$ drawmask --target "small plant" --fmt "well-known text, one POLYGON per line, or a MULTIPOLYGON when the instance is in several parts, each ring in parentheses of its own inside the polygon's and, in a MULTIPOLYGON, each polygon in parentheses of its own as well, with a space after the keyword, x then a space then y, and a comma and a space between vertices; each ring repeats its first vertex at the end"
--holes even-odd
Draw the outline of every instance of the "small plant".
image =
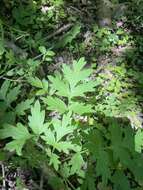
MULTIPOLYGON (((0 139, 8 139, 4 149, 11 152, 15 153, 19 156, 33 163, 34 167, 42 162, 43 162, 49 171, 50 165, 52 170, 49 175, 49 183, 55 190, 62 187, 66 190, 75 189, 79 189, 83 190, 90 189, 96 189, 96 187, 106 188, 112 186, 116 189, 134 189, 132 188, 137 182, 141 187, 143 179, 140 173, 143 169, 141 165, 143 161, 140 154, 142 149, 143 135, 142 130, 138 130, 135 136, 133 129, 129 126, 119 125, 116 121, 109 119, 101 124, 95 120, 93 115, 94 111, 93 106, 88 101, 89 95, 95 91, 95 87, 99 85, 99 82, 89 80, 93 70, 85 68, 86 63, 83 57, 78 61, 74 61, 71 67, 67 65, 63 65, 62 69, 62 73, 57 73, 52 76, 48 76, 48 80, 35 78, 31 79, 30 83, 36 91, 36 93, 39 98, 33 105, 33 99, 26 100, 20 103, 15 107, 14 111, 15 115, 17 113, 18 122, 8 123, 4 122, 3 127, 0 131, 0 139), (130 182, 131 174, 135 177, 131 184, 130 182), (31 154, 35 154, 35 162, 34 160, 31 154), (25 112, 30 108, 30 113, 25 112), (27 146, 31 142, 31 147, 27 146), (93 188, 89 188, 91 184, 93 188)), ((1 99, 5 102, 4 106, 10 106, 11 102, 15 101, 19 93, 20 87, 18 86, 10 90, 10 82, 5 82, 2 86, 0 91, 1 99)))
MULTIPOLYGON (((11 151, 15 151, 20 156, 22 155, 22 151, 27 143, 31 141, 38 147, 42 147, 42 151, 46 154, 49 161, 49 165, 52 165, 55 170, 58 171, 61 164, 69 170, 68 177, 75 174, 82 175, 82 167, 84 164, 84 160, 82 154, 83 149, 81 143, 76 142, 76 135, 81 130, 77 123, 75 123, 74 119, 74 115, 77 114, 81 115, 85 114, 89 114, 93 112, 92 105, 85 103, 81 103, 86 94, 95 90, 94 87, 98 84, 94 81, 90 81, 88 78, 92 73, 92 69, 85 69, 84 67, 86 63, 82 57, 78 62, 74 61, 72 68, 64 64, 62 69, 63 75, 59 73, 54 76, 49 76, 49 81, 42 80, 41 82, 38 78, 30 82, 32 85, 42 89, 44 84, 48 95, 40 98, 44 104, 44 106, 37 100, 34 104, 31 109, 31 114, 28 115, 28 123, 23 123, 19 122, 13 126, 9 124, 4 124, 2 129, 0 131, 0 138, 3 139, 10 137, 13 140, 6 144, 5 149, 11 151), (54 118, 48 117, 44 114, 50 111, 56 111, 59 118, 54 118), (64 160, 68 160, 68 162, 64 162, 64 160), (76 161, 78 164, 74 165, 76 161), (45 110, 42 108, 45 107, 45 110)), ((16 107, 21 113, 28 108, 26 105, 32 103, 27 100, 16 107)), ((45 93, 41 93, 42 95, 45 93)))

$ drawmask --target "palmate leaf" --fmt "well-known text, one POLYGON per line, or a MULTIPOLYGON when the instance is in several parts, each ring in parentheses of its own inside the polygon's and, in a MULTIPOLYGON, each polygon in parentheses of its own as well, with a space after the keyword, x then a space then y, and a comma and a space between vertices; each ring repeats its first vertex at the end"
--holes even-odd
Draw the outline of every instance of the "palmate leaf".
POLYGON ((83 158, 80 152, 78 152, 74 154, 71 159, 69 165, 71 165, 71 169, 70 174, 73 175, 77 173, 77 174, 81 174, 80 173, 82 166, 83 168, 84 162, 83 158))
POLYGON ((91 75, 92 71, 92 69, 87 69, 79 70, 82 69, 85 64, 84 58, 81 58, 78 62, 74 62, 74 69, 72 68, 71 70, 70 66, 69 66, 65 64, 63 65, 63 69, 62 69, 64 76, 64 77, 68 82, 70 85, 71 89, 72 89, 80 82, 86 79, 91 75), (77 64, 78 66, 76 67, 75 65, 77 64), (78 70, 73 70, 76 69, 78 70))
POLYGON ((124 174, 122 171, 116 171, 113 176, 112 179, 113 184, 114 182, 114 190, 131 190, 130 185, 128 179, 124 174))
POLYGON ((110 168, 110 163, 109 156, 108 152, 104 150, 104 138, 102 134, 99 130, 94 129, 94 130, 90 132, 88 137, 87 138, 88 142, 86 146, 92 154, 92 158, 96 161, 96 175, 102 177, 102 182, 106 185, 108 181, 108 178, 109 180, 111 175, 110 168))
POLYGON ((34 99, 35 98, 31 99, 28 99, 18 104, 17 105, 15 109, 16 114, 19 115, 25 115, 25 111, 29 109, 30 109, 32 102, 33 104, 34 99))
POLYGON ((58 111, 59 113, 63 113, 67 111, 67 106, 66 105, 60 98, 47 96, 46 98, 42 98, 42 99, 44 102, 44 103, 48 105, 47 109, 50 110, 58 111))
POLYGON ((131 152, 134 152, 132 151, 137 148, 135 148, 136 145, 134 133, 133 129, 129 126, 126 126, 123 131, 124 133, 124 137, 122 143, 122 145, 126 148, 131 152))
POLYGON ((14 151, 16 151, 17 155, 21 156, 22 154, 22 149, 26 141, 23 139, 17 139, 19 140, 14 140, 6 144, 5 149, 11 152, 14 151))
POLYGON ((83 57, 81 58, 77 61, 74 60, 73 63, 73 70, 78 72, 82 70, 86 64, 85 58, 83 57))
POLYGON ((92 153, 94 158, 95 157, 96 159, 98 152, 99 151, 101 151, 99 150, 104 149, 104 139, 102 133, 98 130, 94 129, 96 130, 91 131, 87 137, 88 142, 87 142, 86 146, 92 153))
POLYGON ((58 141, 62 139, 65 135, 72 133, 75 129, 75 127, 73 126, 66 126, 69 124, 65 124, 65 121, 64 122, 64 123, 63 122, 64 118, 64 115, 61 123, 61 121, 57 119, 53 119, 52 123, 55 131, 56 133, 56 141, 58 141), (65 125, 61 125, 63 124, 64 124, 65 125))
POLYGON ((27 140, 31 138, 31 136, 26 127, 24 126, 20 123, 18 123, 16 127, 9 125, 5 125, 3 130, 2 128, 0 131, 0 139, 4 139, 10 137, 12 137, 13 140, 10 142, 6 144, 5 149, 11 151, 16 151, 17 154, 20 155, 22 154, 22 149, 27 140))
POLYGON ((93 167, 92 164, 89 168, 88 166, 88 169, 86 173, 85 179, 81 187, 81 190, 96 190, 95 180, 96 180, 95 172, 93 167))
POLYGON ((63 115, 62 120, 62 127, 68 127, 66 126, 71 125, 72 116, 71 118, 72 114, 72 112, 70 110, 68 113, 63 115))
POLYGON ((44 124, 45 116, 45 111, 41 111, 41 109, 40 102, 37 100, 34 105, 31 109, 31 116, 28 117, 29 123, 30 128, 31 128, 34 133, 34 134, 39 135, 44 132, 45 128, 44 124))
POLYGON ((63 178, 66 179, 69 177, 70 177, 70 167, 67 162, 64 162, 60 168, 60 172, 63 178))
POLYGON ((117 160, 120 156, 120 150, 122 150, 122 139, 123 141, 122 136, 121 126, 120 128, 118 124, 118 123, 113 121, 110 125, 109 129, 111 136, 112 137, 110 137, 113 150, 113 155, 115 160, 117 160))
POLYGON ((85 93, 90 92, 94 92, 95 91, 94 86, 95 88, 96 84, 94 81, 88 81, 90 82, 85 82, 82 84, 77 85, 71 92, 70 96, 71 94, 71 97, 81 96, 79 97, 85 96, 85 93))
POLYGON ((11 138, 19 140, 23 138, 25 139, 28 139, 30 136, 31 138, 31 136, 28 131, 27 128, 20 123, 18 123, 16 127, 14 126, 12 126, 8 124, 4 125, 4 128, 0 130, 0 139, 4 139, 9 137, 13 137, 11 138))
POLYGON ((53 146, 54 146, 56 142, 54 130, 53 132, 51 129, 47 129, 44 131, 44 135, 41 136, 41 137, 46 143, 47 144, 53 146))
POLYGON ((59 156, 53 153, 50 155, 50 160, 49 165, 53 165, 56 171, 58 171, 60 163, 61 163, 59 160, 59 156))
POLYGON ((104 185, 105 184, 106 185, 108 181, 109 178, 110 180, 111 175, 110 168, 110 164, 109 159, 108 152, 104 151, 105 150, 100 150, 98 153, 97 157, 96 161, 97 159, 96 168, 97 176, 101 176, 102 177, 102 181, 104 185))
POLYGON ((75 148, 73 144, 70 143, 72 142, 68 142, 62 141, 57 142, 54 131, 52 131, 49 129, 47 130, 46 130, 44 135, 41 136, 41 137, 45 142, 46 144, 52 146, 52 147, 60 152, 63 152, 67 154, 69 153, 69 150, 74 150, 74 152, 76 148, 75 148))
MULTIPOLYGON (((119 160, 121 164, 127 167, 128 168, 132 169, 132 164, 133 160, 132 159, 132 155, 134 154, 134 145, 132 141, 128 139, 129 140, 125 139, 129 136, 127 134, 128 132, 131 136, 132 135, 130 131, 126 129, 124 131, 121 127, 117 122, 113 121, 110 125, 109 130, 111 134, 111 138, 110 136, 111 142, 111 149, 112 147, 114 161, 115 161, 119 160), (126 136, 126 135, 128 136, 123 138, 123 130, 124 132, 124 136, 126 136), (133 150, 130 149, 129 145, 132 147, 133 147, 133 150), (124 143, 129 143, 131 144, 127 145, 124 143)), ((128 137, 130 138, 134 138, 133 135, 132 137, 128 137)))
POLYGON ((64 142, 66 141, 61 141, 57 143, 55 143, 54 148, 56 148, 59 152, 63 152, 67 154, 69 154, 69 150, 71 150, 75 151, 76 149, 72 143, 70 142, 66 142, 68 141, 64 142))
POLYGON ((61 140, 65 135, 72 133, 75 129, 75 127, 71 126, 67 127, 61 127, 55 128, 56 133, 56 137, 57 141, 61 140))
POLYGON ((87 113, 92 113, 93 111, 92 106, 88 104, 86 105, 82 103, 74 102, 73 101, 69 108, 69 110, 73 111, 73 112, 81 115, 87 113))
POLYGON ((46 143, 47 144, 51 146, 55 149, 56 149, 60 152, 63 152, 67 154, 69 153, 69 150, 73 150, 76 151, 77 149, 77 147, 73 147, 75 146, 69 141, 61 141, 62 138, 67 135, 71 133, 75 130, 75 127, 71 126, 68 126, 68 123, 70 122, 70 118, 67 117, 69 117, 71 113, 70 114, 68 113, 64 118, 64 115, 62 121, 57 119, 53 119, 51 123, 53 126, 53 130, 52 130, 49 128, 48 128, 44 131, 44 135, 41 136, 41 137, 46 143), (69 118, 69 122, 67 123, 65 121, 66 117, 68 120, 69 118), (63 127, 62 125, 63 123, 63 127))
POLYGON ((142 184, 143 182, 143 177, 142 173, 143 169, 143 159, 140 155, 139 153, 137 157, 136 155, 136 158, 132 159, 128 168, 129 168, 134 175, 134 176, 136 180, 141 182, 142 184))
POLYGON ((69 87, 68 83, 64 81, 60 78, 58 77, 60 76, 54 76, 56 77, 50 76, 48 77, 51 82, 52 82, 51 87, 56 90, 56 94, 60 96, 67 97, 69 97, 70 91, 69 92, 69 87))

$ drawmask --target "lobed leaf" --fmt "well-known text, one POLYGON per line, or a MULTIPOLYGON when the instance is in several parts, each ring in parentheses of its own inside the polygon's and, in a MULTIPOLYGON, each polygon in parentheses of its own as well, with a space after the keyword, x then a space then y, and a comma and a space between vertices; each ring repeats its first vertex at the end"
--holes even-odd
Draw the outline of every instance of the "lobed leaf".
POLYGON ((19 115, 25 115, 25 111, 29 109, 30 109, 32 102, 33 104, 34 99, 28 99, 18 104, 17 105, 15 109, 16 114, 19 115))
POLYGON ((33 132, 37 135, 39 135, 43 133, 45 129, 44 126, 45 115, 45 111, 41 111, 41 109, 40 102, 37 100, 34 105, 31 109, 31 116, 28 117, 29 123, 29 125, 33 132))
POLYGON ((60 99, 56 97, 52 98, 54 97, 47 96, 46 98, 42 98, 42 99, 44 102, 44 103, 48 105, 47 109, 50 110, 58 111, 59 113, 63 113, 67 111, 67 107, 65 103, 60 99))

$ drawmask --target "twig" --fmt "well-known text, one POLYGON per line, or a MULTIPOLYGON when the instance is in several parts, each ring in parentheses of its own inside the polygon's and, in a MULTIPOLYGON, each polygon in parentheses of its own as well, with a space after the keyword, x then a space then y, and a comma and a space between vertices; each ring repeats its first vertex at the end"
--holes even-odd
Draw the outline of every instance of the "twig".
POLYGON ((18 79, 11 79, 4 76, 0 76, 0 79, 8 80, 14 82, 25 82, 25 80, 21 80, 20 78, 18 79))
POLYGON ((33 58, 33 60, 35 60, 40 58, 44 55, 42 53, 38 55, 33 58))
POLYGON ((70 24, 67 24, 63 26, 56 31, 50 34, 46 37, 45 36, 45 40, 48 40, 55 36, 60 34, 61 33, 66 31, 73 26, 73 23, 68 23, 70 24))
POLYGON ((20 35, 20 36, 16 38, 16 42, 17 41, 22 38, 30 35, 28 34, 22 34, 24 35, 20 35))
POLYGON ((82 15, 83 15, 82 11, 75 7, 71 6, 70 5, 70 9, 72 9, 81 14, 82 15))
POLYGON ((71 182, 67 179, 68 180, 66 180, 70 187, 74 190, 76 190, 76 189, 71 182))

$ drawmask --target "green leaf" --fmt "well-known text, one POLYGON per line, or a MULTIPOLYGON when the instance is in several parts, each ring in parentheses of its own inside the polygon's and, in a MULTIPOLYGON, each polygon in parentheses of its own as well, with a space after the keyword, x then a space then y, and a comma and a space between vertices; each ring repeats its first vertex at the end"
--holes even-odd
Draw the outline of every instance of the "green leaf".
POLYGON ((135 139, 134 133, 133 129, 129 126, 126 126, 123 131, 124 133, 124 138, 122 142, 122 145, 126 148, 131 152, 134 150, 136 145, 134 144, 136 143, 134 139, 135 139))
POLYGON ((71 126, 67 127, 69 126, 62 126, 62 123, 57 119, 53 119, 52 121, 54 129, 56 133, 56 137, 57 141, 61 140, 62 138, 63 137, 68 134, 73 132, 75 128, 76 127, 71 126))
POLYGON ((111 140, 113 151, 113 155, 115 160, 117 160, 121 155, 120 156, 120 151, 122 148, 121 149, 122 143, 122 139, 123 141, 122 137, 122 133, 121 128, 118 124, 118 123, 113 121, 110 125, 109 128, 109 129, 111 136, 110 138, 111 140))
POLYGON ((47 80, 45 79, 43 79, 42 82, 44 90, 45 90, 49 91, 48 90, 49 85, 47 80))
POLYGON ((52 153, 50 157, 50 163, 49 164, 54 166, 55 170, 58 171, 60 163, 61 163, 59 160, 59 156, 55 155, 57 154, 52 153))
POLYGON ((50 110, 59 111, 57 112, 63 113, 67 111, 67 107, 65 103, 60 99, 55 97, 54 98, 49 96, 45 97, 47 98, 43 98, 41 99, 45 102, 44 103, 48 105, 47 109, 50 110))
POLYGON ((131 190, 128 179, 127 178, 122 171, 116 171, 112 178, 112 182, 114 183, 114 190, 131 190))
POLYGON ((73 111, 73 112, 81 115, 87 113, 92 113, 93 111, 92 106, 87 104, 88 105, 82 104, 84 103, 73 102, 72 103, 69 108, 69 110, 73 111))
POLYGON ((0 99, 6 100, 4 99, 6 99, 6 95, 10 86, 10 81, 6 80, 7 81, 4 81, 0 89, 0 99))
POLYGON ((30 77, 29 79, 28 77, 28 82, 33 86, 39 88, 43 88, 43 84, 41 80, 37 77, 30 77))
POLYGON ((52 83, 51 85, 53 89, 54 89, 58 92, 55 93, 60 96, 69 97, 70 91, 69 92, 69 87, 68 83, 67 83, 62 80, 57 76, 54 77, 50 76, 48 77, 49 79, 52 83))
POLYGON ((143 145, 143 133, 141 129, 138 129, 138 130, 135 135, 135 150, 140 153, 141 153, 143 145))
POLYGON ((33 132, 37 135, 39 135, 44 132, 45 128, 44 128, 45 112, 46 111, 41 111, 41 109, 40 102, 37 100, 34 105, 31 109, 31 116, 28 117, 29 123, 29 125, 33 132))
MULTIPOLYGON (((11 125, 15 123, 16 116, 14 112, 13 111, 10 111, 6 112, 1 112, 0 115, 0 123, 1 125, 6 124, 11 124, 11 125)), ((3 111, 5 111, 4 108, 3 111)))
POLYGON ((4 151, 0 150, 0 162, 3 161, 7 160, 6 159, 6 153, 4 151))
POLYGON ((103 150, 101 150, 98 152, 97 159, 96 168, 97 176, 101 176, 102 178, 102 180, 103 184, 107 185, 108 179, 110 179, 111 175, 110 168, 109 157, 107 152, 103 150))
POLYGON ((77 85, 71 92, 71 97, 81 96, 81 97, 85 95, 85 93, 90 92, 94 92, 95 91, 94 86, 95 88, 96 84, 94 81, 89 81, 91 82, 87 82, 82 84, 77 85))
POLYGON ((23 139, 19 139, 21 140, 14 140, 9 143, 6 144, 5 149, 11 152, 14 151, 16 151, 17 155, 21 156, 22 154, 22 149, 25 143, 25 140, 23 139))
POLYGON ((5 51, 4 44, 3 40, 0 40, 0 60, 1 58, 1 57, 4 53, 5 51))
POLYGON ((53 57, 55 54, 53 51, 49 50, 46 52, 46 56, 53 57))
POLYGON ((95 186, 96 183, 95 182, 96 178, 94 168, 93 170, 93 166, 90 166, 87 171, 85 177, 85 179, 81 187, 81 190, 96 190, 96 184, 95 186))
POLYGON ((55 143, 54 148, 56 148, 59 152, 63 151, 64 153, 69 154, 69 150, 75 150, 75 149, 74 145, 70 142, 69 142, 59 141, 61 142, 55 143))
POLYGON ((80 23, 76 24, 76 25, 72 27, 72 29, 63 36, 57 44, 56 47, 57 48, 63 47, 61 48, 65 47, 69 42, 70 44, 75 37, 76 39, 76 37, 80 32, 80 28, 82 27, 78 24, 80 23))
POLYGON ((73 61, 73 67, 74 71, 78 72, 83 69, 86 64, 85 58, 83 57, 81 58, 77 61, 73 61))
POLYGON ((78 175, 80 172, 80 171, 84 164, 84 161, 82 156, 80 152, 78 152, 74 154, 71 159, 69 164, 71 165, 71 169, 70 174, 73 175, 77 173, 78 175))
POLYGON ((46 93, 44 89, 41 89, 37 91, 36 94, 38 96, 46 95, 44 94, 46 93))
POLYGON ((87 146, 90 151, 94 154, 95 154, 95 158, 96 156, 96 155, 99 153, 97 152, 104 148, 104 139, 102 134, 99 130, 95 129, 89 133, 89 136, 87 136, 88 141, 87 146))
POLYGON ((44 46, 40 46, 39 49, 39 50, 42 54, 46 54, 46 50, 47 51, 45 47, 44 46))
MULTIPOLYGON (((65 78, 68 82, 70 85, 71 89, 72 89, 80 82, 86 79, 91 75, 92 71, 92 69, 76 70, 71 69, 70 66, 69 66, 65 64, 64 63, 63 68, 62 70, 65 78)), ((77 63, 78 65, 78 62, 77 63)))
POLYGON ((11 138, 15 139, 10 142, 6 144, 5 149, 11 151, 16 151, 17 154, 20 155, 23 153, 21 152, 23 147, 27 140, 31 138, 31 136, 26 127, 24 126, 20 123, 18 123, 16 127, 10 125, 6 125, 4 126, 5 128, 0 130, 0 139, 4 139, 9 137, 13 137, 11 138))
POLYGON ((63 164, 60 168, 61 171, 60 172, 62 176, 62 177, 67 179, 70 175, 70 167, 66 162, 64 163, 63 164))
POLYGON ((18 95, 19 95, 21 86, 20 85, 16 87, 15 86, 12 90, 11 88, 10 90, 6 97, 6 101, 9 106, 13 101, 15 101, 16 100, 18 95))
POLYGON ((41 137, 46 143, 47 144, 52 145, 50 146, 54 146, 54 145, 56 142, 55 138, 55 134, 52 130, 51 132, 51 129, 47 129, 44 131, 44 135, 41 136, 41 137))
POLYGON ((63 128, 69 126, 67 125, 71 125, 72 116, 72 112, 70 110, 68 113, 63 115, 62 120, 62 126, 63 128))
POLYGON ((25 111, 29 109, 30 109, 32 102, 33 104, 34 99, 28 99, 18 104, 17 105, 15 109, 16 114, 19 115, 25 115, 25 111))
POLYGON ((12 126, 8 124, 4 125, 4 128, 0 130, 0 139, 4 139, 9 137, 13 137, 12 138, 17 140, 24 139, 29 139, 31 136, 28 131, 27 128, 20 123, 18 123, 16 127, 14 126, 12 126))

